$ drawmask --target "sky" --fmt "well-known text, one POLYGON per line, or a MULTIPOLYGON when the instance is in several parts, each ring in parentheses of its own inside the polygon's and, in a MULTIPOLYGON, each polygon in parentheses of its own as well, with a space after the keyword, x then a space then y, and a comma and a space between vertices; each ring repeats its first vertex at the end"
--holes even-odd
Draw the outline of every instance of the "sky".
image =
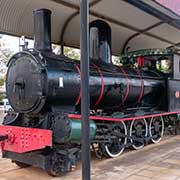
MULTIPOLYGON (((15 54, 15 53, 19 52, 20 48, 19 50, 19 38, 17 37, 6 35, 4 35, 0 34, 0 35, 2 38, 0 40, 3 44, 5 46, 2 46, 6 49, 8 49, 13 53, 11 54, 15 54)), ((0 63, 0 78, 3 78, 5 76, 7 69, 7 65, 5 63, 1 62, 0 63)), ((33 42, 32 40, 28 40, 29 46, 29 48, 32 48, 33 46, 33 42)))
MULTIPOLYGON (((0 34, 2 37, 1 41, 3 41, 5 45, 5 47, 6 47, 12 51, 14 53, 15 53, 19 52, 20 48, 19 49, 20 38, 18 37, 13 36, 5 35, 0 34)), ((27 42, 28 40, 28 48, 33 48, 34 44, 33 40, 26 39, 27 42)), ((53 49, 53 52, 57 53, 59 49, 58 45, 57 48, 53 49)), ((75 49, 73 50, 79 54, 79 50, 77 49, 75 49)))
POLYGON ((14 52, 18 52, 19 50, 19 42, 18 38, 10 36, 4 35, 3 34, 2 41, 6 42, 5 43, 6 47, 10 49, 10 50, 14 52))
MULTIPOLYGON (((19 52, 19 38, 17 37, 7 35, 3 35, 2 38, 2 42, 3 40, 5 44, 7 48, 8 48, 15 53, 18 52, 19 52)), ((33 41, 31 40, 27 40, 29 44, 29 46, 27 47, 32 48, 33 46, 33 41)))
MULTIPOLYGON (((1 39, 5 44, 5 46, 9 49, 14 53, 15 53, 19 52, 20 48, 19 47, 20 38, 18 37, 13 36, 5 35, 0 34, 2 37, 2 39, 1 39)), ((33 48, 34 45, 33 40, 26 39, 27 42, 28 40, 28 48, 33 48)), ((76 51, 78 55, 80 53, 79 49, 74 49, 75 53, 76 51)), ((56 49, 54 49, 55 54, 57 49, 58 51, 58 48, 56 49)), ((114 55, 112 58, 114 59, 114 55)))

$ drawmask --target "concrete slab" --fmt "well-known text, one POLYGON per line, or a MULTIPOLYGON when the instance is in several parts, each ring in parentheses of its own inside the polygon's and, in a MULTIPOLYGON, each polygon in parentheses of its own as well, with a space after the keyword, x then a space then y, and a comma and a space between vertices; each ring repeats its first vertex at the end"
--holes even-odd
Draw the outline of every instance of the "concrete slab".
MULTIPOLYGON (((92 180, 154 180, 180 180, 180 136, 176 136, 172 137, 164 138, 162 142, 156 145, 152 144, 147 146, 143 149, 139 151, 127 150, 123 155, 118 158, 114 159, 105 159, 99 160, 93 157, 91 162, 92 168, 92 180)), ((25 180, 23 179, 30 180, 76 180, 81 180, 81 165, 79 165, 75 171, 67 174, 61 177, 54 178, 48 175, 43 171, 39 169, 31 167, 22 169, 18 167, 9 160, 4 159, 0 159, 0 180, 25 180)))

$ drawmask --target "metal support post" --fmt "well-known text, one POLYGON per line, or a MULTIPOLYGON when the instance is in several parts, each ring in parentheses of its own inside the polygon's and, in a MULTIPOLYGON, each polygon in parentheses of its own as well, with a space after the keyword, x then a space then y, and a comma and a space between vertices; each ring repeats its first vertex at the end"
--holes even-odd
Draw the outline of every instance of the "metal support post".
POLYGON ((89 111, 90 107, 89 90, 89 0, 80 0, 80 4, 81 24, 81 90, 82 94, 81 100, 81 104, 82 124, 82 180, 90 180, 90 139, 89 120, 89 111))

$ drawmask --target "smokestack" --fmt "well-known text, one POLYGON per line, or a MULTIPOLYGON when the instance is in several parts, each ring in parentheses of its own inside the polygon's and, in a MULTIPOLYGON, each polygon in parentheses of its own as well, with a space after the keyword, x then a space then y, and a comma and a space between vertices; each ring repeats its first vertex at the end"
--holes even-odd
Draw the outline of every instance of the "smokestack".
POLYGON ((51 11, 47 9, 36 9, 38 10, 34 10, 34 48, 40 51, 44 51, 48 52, 52 51, 51 40, 51 11))
POLYGON ((100 20, 94 20, 96 21, 92 21, 89 26, 90 28, 90 57, 91 59, 100 60, 107 63, 112 63, 111 43, 111 29, 109 25, 104 21, 100 20))

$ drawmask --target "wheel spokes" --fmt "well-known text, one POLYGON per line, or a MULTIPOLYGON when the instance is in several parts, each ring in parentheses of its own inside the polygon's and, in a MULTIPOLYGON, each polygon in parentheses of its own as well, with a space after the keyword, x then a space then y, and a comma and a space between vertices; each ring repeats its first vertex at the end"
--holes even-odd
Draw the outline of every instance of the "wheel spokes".
POLYGON ((127 130, 126 126, 124 122, 119 122, 121 123, 116 124, 112 130, 111 137, 111 141, 112 143, 105 145, 105 151, 108 156, 113 158, 119 156, 123 152, 125 148, 124 146, 126 145, 127 141, 127 137, 123 137, 120 135, 117 134, 122 134, 127 135, 127 130))
POLYGON ((164 121, 162 117, 154 117, 156 118, 151 118, 149 128, 149 132, 151 139, 152 142, 155 143, 159 143, 164 133, 164 121))
POLYGON ((131 122, 130 129, 130 136, 133 138, 131 139, 132 147, 137 150, 138 150, 144 147, 144 140, 147 136, 148 132, 147 123, 145 119, 139 119, 135 121, 133 121, 131 122), (138 140, 139 138, 139 142, 138 140))

